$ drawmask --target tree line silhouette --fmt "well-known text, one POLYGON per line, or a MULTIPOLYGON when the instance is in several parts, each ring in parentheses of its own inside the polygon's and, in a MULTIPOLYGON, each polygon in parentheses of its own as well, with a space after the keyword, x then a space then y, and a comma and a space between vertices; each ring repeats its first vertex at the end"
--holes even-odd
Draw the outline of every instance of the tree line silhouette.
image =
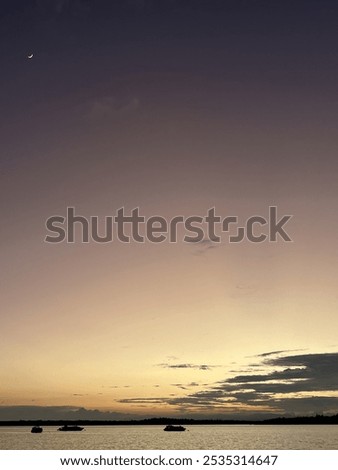
POLYGON ((317 415, 313 416, 291 417, 280 417, 261 420, 244 420, 210 419, 176 418, 161 417, 157 418, 151 418, 136 420, 47 420, 22 420, 0 421, 0 426, 31 426, 35 425, 52 426, 60 426, 68 424, 75 424, 89 426, 103 426, 107 425, 109 426, 130 425, 134 426, 139 425, 166 425, 170 424, 195 425, 237 425, 239 424, 246 425, 309 425, 338 424, 338 414, 330 416, 322 415, 317 415))

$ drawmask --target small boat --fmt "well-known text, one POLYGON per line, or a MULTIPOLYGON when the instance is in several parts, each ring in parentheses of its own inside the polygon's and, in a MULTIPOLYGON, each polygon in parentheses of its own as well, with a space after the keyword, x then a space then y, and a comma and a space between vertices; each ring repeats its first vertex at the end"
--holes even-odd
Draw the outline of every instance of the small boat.
POLYGON ((43 432, 43 428, 39 426, 33 426, 31 430, 31 433, 41 433, 43 432))
POLYGON ((186 430, 186 428, 182 426, 178 425, 179 426, 171 425, 167 425, 164 429, 164 431, 169 432, 182 432, 186 430))
POLYGON ((67 425, 61 426, 63 427, 58 428, 58 431, 81 431, 85 428, 75 425, 70 425, 72 426, 67 425))

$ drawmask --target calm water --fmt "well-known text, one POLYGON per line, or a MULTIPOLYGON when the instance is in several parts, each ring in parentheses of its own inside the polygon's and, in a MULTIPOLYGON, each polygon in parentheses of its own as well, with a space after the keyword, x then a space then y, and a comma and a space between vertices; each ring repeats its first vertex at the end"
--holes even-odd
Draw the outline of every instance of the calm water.
POLYGON ((122 450, 149 449, 187 450, 192 449, 213 449, 217 450, 228 449, 315 449, 338 450, 338 426, 331 425, 307 426, 271 426, 223 425, 221 426, 188 426, 186 431, 182 433, 168 433, 163 431, 163 426, 88 426, 84 432, 58 432, 56 427, 45 427, 42 434, 30 434, 30 428, 22 427, 0 427, 0 449, 28 450, 32 449, 59 450, 63 449, 67 450, 76 449, 101 450, 118 449, 122 450))

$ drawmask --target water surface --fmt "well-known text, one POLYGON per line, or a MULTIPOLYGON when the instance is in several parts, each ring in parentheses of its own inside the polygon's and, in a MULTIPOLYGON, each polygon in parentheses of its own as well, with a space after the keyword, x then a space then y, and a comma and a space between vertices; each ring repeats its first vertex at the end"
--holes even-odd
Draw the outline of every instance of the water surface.
POLYGON ((168 433, 163 431, 164 426, 146 426, 87 426, 83 432, 58 432, 56 427, 45 426, 42 434, 30 434, 30 428, 24 427, 0 427, 0 449, 23 450, 37 449, 52 450, 70 450, 74 449, 103 450, 168 449, 166 450, 211 449, 219 450, 226 449, 232 450, 249 449, 315 449, 338 450, 338 425, 279 425, 268 426, 246 425, 193 425, 187 426, 187 431, 178 433, 168 433))

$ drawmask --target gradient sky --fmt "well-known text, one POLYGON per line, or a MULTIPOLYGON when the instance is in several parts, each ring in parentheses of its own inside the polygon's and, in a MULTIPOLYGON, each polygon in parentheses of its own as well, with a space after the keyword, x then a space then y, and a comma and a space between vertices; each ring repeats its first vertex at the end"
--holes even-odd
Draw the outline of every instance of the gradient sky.
POLYGON ((156 416, 160 415, 229 416, 328 413, 338 412, 337 217, 338 6, 336 1, 192 0, 10 0, 0 4, 1 265, 0 418, 53 417, 77 410, 87 416, 94 408, 98 416, 156 416), (65 215, 67 206, 73 206, 80 215, 113 216, 118 209, 139 207, 144 216, 204 215, 211 206, 222 216, 237 215, 242 221, 254 214, 266 216, 270 205, 278 206, 278 213, 294 215, 287 228, 294 242, 222 244, 151 243, 69 244, 47 244, 45 222, 52 215, 65 215))

